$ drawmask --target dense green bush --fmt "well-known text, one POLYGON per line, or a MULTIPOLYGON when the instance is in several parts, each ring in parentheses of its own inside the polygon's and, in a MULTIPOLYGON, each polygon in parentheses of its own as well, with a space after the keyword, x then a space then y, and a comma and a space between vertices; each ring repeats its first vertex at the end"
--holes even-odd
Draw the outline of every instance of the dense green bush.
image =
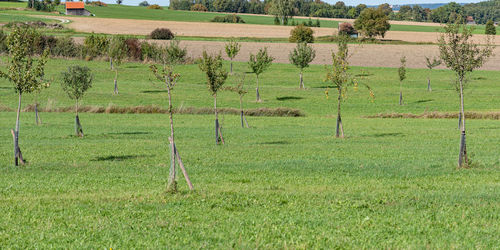
POLYGON ((163 40, 170 40, 174 38, 175 37, 173 33, 170 29, 166 28, 157 28, 150 33, 149 37, 150 39, 163 40))
POLYGON ((193 4, 195 5, 191 6, 190 10, 193 11, 206 12, 208 11, 207 7, 203 6, 205 5, 199 4, 193 4))
POLYGON ((158 46, 155 44, 146 42, 142 42, 140 48, 141 46, 141 60, 145 61, 152 62, 158 61, 158 57, 160 50, 159 46, 158 46))
POLYGON ((91 35, 86 37, 84 41, 84 53, 87 58, 85 59, 92 59, 96 57, 105 55, 107 53, 109 44, 109 39, 105 36, 92 33, 91 35))
POLYGON ((4 53, 7 52, 7 46, 6 44, 7 34, 4 33, 3 30, 0 30, 0 53, 4 53))
POLYGON ((144 1, 138 4, 140 5, 137 6, 146 7, 151 5, 146 1, 144 1))
POLYGON ((493 21, 491 20, 490 20, 486 23, 485 34, 488 35, 496 35, 497 31, 496 33, 496 28, 493 21))
POLYGON ((289 42, 297 43, 301 42, 312 43, 314 42, 314 38, 313 35, 314 31, 310 28, 303 25, 297 25, 290 33, 289 42))
POLYGON ((82 45, 80 45, 76 44, 72 38, 68 36, 64 37, 58 38, 55 46, 51 51, 52 56, 66 57, 78 57, 82 56, 82 49, 83 51, 82 45))
POLYGON ((215 16, 212 20, 211 18, 211 22, 231 23, 245 23, 245 22, 241 17, 234 14, 230 15, 220 16, 215 16))
POLYGON ((156 4, 154 4, 147 7, 149 9, 159 10, 163 9, 160 5, 156 4))
MULTIPOLYGON (((317 19, 313 22, 311 18, 310 18, 306 21, 302 21, 302 23, 298 22, 300 21, 291 20, 293 21, 289 24, 292 26, 296 26, 300 24, 301 24, 308 27, 320 27, 321 25, 319 19, 317 19)), ((279 19, 278 20, 279 22, 279 19)))

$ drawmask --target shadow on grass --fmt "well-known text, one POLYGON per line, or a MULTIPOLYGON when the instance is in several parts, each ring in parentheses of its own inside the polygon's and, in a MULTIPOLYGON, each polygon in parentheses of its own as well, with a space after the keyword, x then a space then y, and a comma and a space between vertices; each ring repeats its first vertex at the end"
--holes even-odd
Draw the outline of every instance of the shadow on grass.
POLYGON ((326 85, 323 85, 319 86, 315 86, 310 88, 322 89, 331 88, 329 89, 334 89, 338 88, 336 86, 326 85))
POLYGON ((93 159, 90 161, 122 161, 140 158, 151 157, 155 156, 153 155, 110 155, 108 156, 100 156, 93 159))
POLYGON ((397 137, 404 136, 404 134, 402 133, 375 133, 377 134, 369 135, 369 137, 374 137, 378 138, 383 137, 397 137))
POLYGON ((141 91, 141 93, 165 93, 168 91, 166 90, 144 90, 146 91, 141 91))
POLYGON ((259 143, 257 144, 266 145, 281 145, 290 144, 290 142, 286 141, 271 141, 269 142, 265 142, 259 143))
POLYGON ((145 132, 137 131, 135 132, 121 132, 111 133, 107 133, 107 135, 137 135, 152 134, 151 132, 145 132))
POLYGON ((422 100, 419 100, 414 103, 418 104, 421 103, 425 103, 434 101, 434 99, 426 99, 422 100))
POLYGON ((291 96, 284 96, 282 97, 277 97, 275 98, 279 101, 294 100, 299 100, 304 99, 303 97, 291 96))

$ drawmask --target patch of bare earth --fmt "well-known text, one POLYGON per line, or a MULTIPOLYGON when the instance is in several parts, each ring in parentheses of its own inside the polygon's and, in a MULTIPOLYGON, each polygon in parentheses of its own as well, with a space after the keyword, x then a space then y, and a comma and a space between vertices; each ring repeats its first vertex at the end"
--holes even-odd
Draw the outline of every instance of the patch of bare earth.
MULTIPOLYGON (((399 67, 401 56, 405 55, 407 58, 407 65, 411 68, 426 68, 425 57, 439 56, 438 46, 432 45, 386 45, 367 44, 363 45, 349 45, 351 57, 349 59, 352 66, 379 67, 399 67)), ((235 59, 235 61, 247 62, 250 53, 256 53, 260 48, 267 47, 271 55, 275 58, 275 62, 282 63, 289 63, 288 55, 296 45, 291 43, 268 43, 242 42, 241 51, 235 59)), ((221 52, 224 56, 224 42, 194 41, 181 41, 181 45, 187 48, 190 56, 196 58, 201 57, 204 50, 214 53, 221 52)), ((331 64, 331 51, 337 49, 336 44, 312 44, 316 52, 316 57, 312 64, 331 64)), ((500 47, 497 47, 494 52, 496 54, 481 68, 485 70, 500 70, 500 47)), ((160 42, 154 41, 158 43, 164 43, 164 41, 160 42)))

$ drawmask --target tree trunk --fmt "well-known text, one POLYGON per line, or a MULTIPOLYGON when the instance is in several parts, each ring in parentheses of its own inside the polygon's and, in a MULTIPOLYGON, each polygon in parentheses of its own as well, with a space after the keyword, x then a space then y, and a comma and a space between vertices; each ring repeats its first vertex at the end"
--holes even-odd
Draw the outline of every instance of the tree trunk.
POLYGON ((430 92, 432 92, 431 83, 430 77, 428 77, 428 85, 427 90, 430 92))
POLYGON ((40 115, 39 117, 38 108, 38 104, 36 99, 35 101, 35 115, 36 125, 42 124, 42 121, 40 115))
POLYGON ((299 88, 301 89, 305 88, 304 84, 303 83, 303 73, 301 69, 300 74, 300 79, 299 88))
POLYGON ((168 82, 168 77, 167 80, 167 87, 169 106, 168 106, 170 125, 170 136, 169 140, 170 142, 171 160, 171 164, 169 173, 169 177, 167 185, 167 192, 176 192, 177 190, 176 175, 175 163, 176 153, 174 135, 173 119, 173 115, 170 84, 168 82))
POLYGON ((115 70, 114 86, 114 94, 119 94, 118 90, 117 81, 117 70, 115 70))
POLYGON ((232 75, 233 71, 233 60, 231 57, 230 64, 230 72, 232 75))
POLYGON ((259 79, 258 74, 256 79, 257 79, 256 95, 256 100, 257 102, 261 102, 261 100, 259 90, 259 79))
POLYGON ((223 138, 220 123, 219 125, 217 106, 217 96, 215 93, 214 98, 214 103, 215 121, 215 133, 216 145, 218 145, 220 143, 224 144, 224 142, 223 138))
POLYGON ((240 111, 241 125, 243 129, 244 127, 244 123, 246 126, 246 128, 250 128, 249 127, 248 123, 244 114, 244 111, 242 105, 242 96, 240 96, 240 111))
POLYGON ((336 138, 344 138, 344 134, 342 122, 341 115, 341 87, 339 87, 338 103, 337 112, 337 116, 336 133, 336 138))
MULTIPOLYGON (((18 107, 17 111, 16 124, 14 135, 14 148, 15 162, 15 166, 17 166, 19 165, 20 155, 19 138, 20 120, 21 102, 22 98, 22 94, 20 92, 19 94, 18 107)), ((22 159, 21 162, 22 164, 22 159)))
POLYGON ((400 81, 400 92, 399 101, 399 105, 403 105, 403 101, 402 88, 402 81, 400 81))
POLYGON ((85 136, 84 135, 82 125, 81 125, 78 113, 78 98, 76 101, 75 112, 76 110, 75 123, 75 132, 76 136, 81 137, 85 136))
POLYGON ((112 57, 111 59, 110 57, 110 69, 113 70, 114 70, 113 61, 112 57))
POLYGON ((466 136, 465 119, 464 106, 463 85, 463 79, 460 79, 460 105, 461 123, 462 121, 461 125, 460 146, 460 150, 458 162, 458 166, 461 167, 466 167, 468 164, 468 159, 466 145, 466 136))

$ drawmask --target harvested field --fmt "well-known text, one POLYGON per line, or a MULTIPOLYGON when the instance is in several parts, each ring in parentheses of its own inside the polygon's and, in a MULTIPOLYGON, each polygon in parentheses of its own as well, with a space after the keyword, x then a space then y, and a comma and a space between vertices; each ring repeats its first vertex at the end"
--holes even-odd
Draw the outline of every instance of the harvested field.
MULTIPOLYGON (((439 56, 439 51, 437 46, 433 45, 390 45, 368 44, 361 45, 353 44, 349 46, 351 56, 349 60, 352 66, 375 67, 399 67, 401 56, 405 55, 407 58, 407 66, 410 68, 426 68, 425 57, 430 57, 439 56)), ((289 63, 289 53, 296 45, 292 43, 271 43, 249 42, 241 42, 242 47, 239 54, 235 57, 234 61, 239 61, 244 62, 248 61, 250 53, 256 54, 260 48, 267 47, 270 54, 275 58, 274 62, 279 63, 289 63)), ((213 41, 181 41, 180 45, 187 48, 189 57, 196 58, 200 58, 204 50, 214 53, 221 52, 224 58, 228 60, 224 52, 224 48, 225 42, 213 41)), ((338 47, 334 44, 320 44, 311 44, 316 51, 316 57, 312 63, 320 65, 327 64, 331 64, 331 52, 338 47)), ((500 70, 500 46, 494 50, 494 54, 481 69, 486 70, 500 70)), ((168 43, 170 41, 149 40, 149 42, 160 44, 168 43)), ((75 38, 75 40, 80 43, 84 42, 82 37, 75 38)), ((444 69, 443 65, 436 68, 444 69)))
MULTIPOLYGON (((213 37, 243 37, 266 38, 288 38, 293 27, 289 26, 279 26, 267 25, 269 26, 246 24, 230 24, 220 23, 186 22, 164 21, 141 20, 100 18, 74 17, 65 17, 73 22, 67 25, 77 31, 116 34, 147 35, 156 28, 162 27, 171 29, 176 34, 182 36, 213 37)), ((397 40, 411 42, 417 42, 436 43, 438 40, 438 33, 424 32, 389 31, 385 38, 391 40, 397 40)), ((327 36, 336 33, 336 29, 330 28, 313 28, 315 36, 327 36)), ((486 35, 474 35, 475 40, 479 42, 485 42, 486 35)), ((500 39, 496 39, 495 43, 500 46, 500 39)))
MULTIPOLYGON (((364 45, 350 45, 350 52, 352 55, 349 62, 354 66, 377 67, 399 67, 401 56, 406 55, 408 68, 426 68, 425 61, 425 57, 438 56, 439 54, 438 47, 434 45, 388 45, 366 44, 364 45)), ((235 59, 237 61, 247 61, 250 53, 256 53, 261 47, 267 47, 271 55, 275 58, 275 62, 282 63, 289 63, 288 54, 295 46, 295 44, 289 43, 265 43, 243 42, 240 53, 235 59)), ((181 45, 186 47, 190 56, 196 58, 201 56, 204 50, 216 53, 220 50, 223 54, 225 42, 191 41, 181 41, 181 45)), ((312 64, 331 64, 331 51, 337 47, 333 44, 312 44, 316 52, 316 57, 312 64)), ((495 56, 488 61, 483 67, 484 70, 500 70, 500 47, 494 51, 495 56)), ((440 68, 445 68, 441 65, 440 68)))
MULTIPOLYGON (((160 27, 171 29, 176 35, 185 36, 218 37, 253 37, 262 38, 289 37, 292 26, 268 26, 248 24, 215 23, 201 22, 187 22, 165 21, 141 20, 103 18, 102 18, 66 17, 73 22, 67 25, 77 31, 116 34, 148 35, 153 30, 160 27)), ((334 29, 328 28, 313 28, 316 36, 327 36, 333 34, 334 29)))

